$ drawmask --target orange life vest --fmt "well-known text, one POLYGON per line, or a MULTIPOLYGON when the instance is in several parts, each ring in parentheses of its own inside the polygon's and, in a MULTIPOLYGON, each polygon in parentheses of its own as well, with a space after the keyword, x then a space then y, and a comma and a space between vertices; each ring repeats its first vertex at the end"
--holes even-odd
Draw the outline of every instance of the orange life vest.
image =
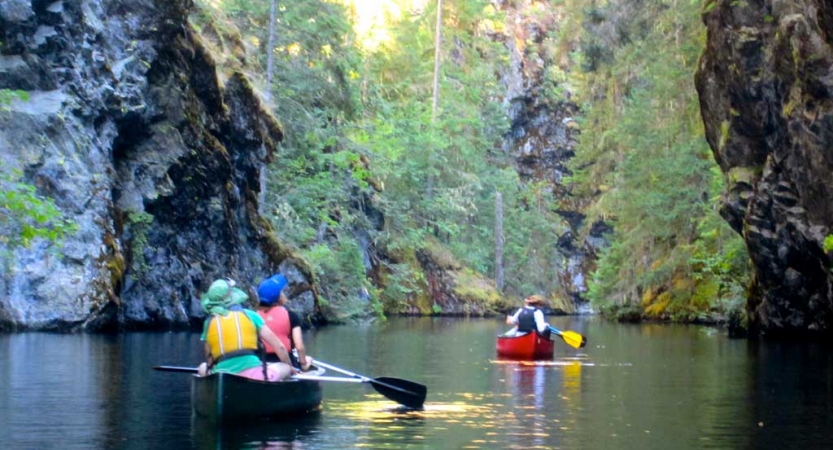
POLYGON ((230 311, 228 315, 224 316, 216 314, 212 316, 207 327, 206 342, 209 347, 211 355, 215 362, 219 360, 225 355, 231 356, 232 351, 236 355, 250 352, 254 354, 258 347, 258 333, 254 322, 242 311, 230 311))
MULTIPOLYGON (((280 339, 288 352, 292 351, 292 346, 290 338, 291 330, 289 315, 288 311, 282 306, 277 306, 264 310, 260 309, 256 312, 264 319, 267 327, 280 339)), ((266 349, 266 353, 275 353, 275 350, 267 343, 265 343, 266 349)))

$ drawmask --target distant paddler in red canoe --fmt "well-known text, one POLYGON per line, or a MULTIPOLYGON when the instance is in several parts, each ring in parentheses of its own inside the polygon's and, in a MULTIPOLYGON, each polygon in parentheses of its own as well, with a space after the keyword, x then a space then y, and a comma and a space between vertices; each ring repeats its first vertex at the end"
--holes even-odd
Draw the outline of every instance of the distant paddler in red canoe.
POLYGON ((520 308, 512 315, 506 316, 506 323, 509 325, 515 325, 513 329, 506 333, 506 335, 532 332, 537 331, 542 337, 549 338, 551 332, 549 326, 545 320, 543 312, 540 308, 546 304, 540 295, 530 295, 524 299, 524 306, 520 308))
POLYGON ((498 337, 497 348, 498 355, 518 359, 536 359, 551 358, 553 354, 553 347, 550 339, 553 334, 563 339, 565 343, 575 348, 583 348, 586 344, 586 338, 580 334, 572 331, 561 331, 550 325, 545 321, 543 311, 539 308, 546 303, 540 295, 532 295, 524 298, 524 306, 518 309, 514 315, 507 316, 505 323, 516 326, 506 333, 498 337))

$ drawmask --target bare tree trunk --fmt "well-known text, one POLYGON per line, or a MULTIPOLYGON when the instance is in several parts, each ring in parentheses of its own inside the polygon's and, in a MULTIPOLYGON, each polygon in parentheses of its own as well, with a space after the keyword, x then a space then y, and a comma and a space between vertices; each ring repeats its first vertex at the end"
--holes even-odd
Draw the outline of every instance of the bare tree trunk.
POLYGON ((504 287, 504 272, 503 257, 504 247, 503 224, 503 213, 502 194, 498 191, 495 196, 495 282, 498 292, 502 292, 504 287))
MULTIPOLYGON (((435 54, 434 63, 433 86, 432 121, 432 126, 436 120, 439 96, 439 82, 440 60, 441 30, 442 32, 442 0, 437 0, 437 14, 435 34, 435 54)), ((428 158, 428 174, 426 194, 427 199, 431 199, 433 195, 434 182, 433 165, 433 150, 432 148, 428 158)))
MULTIPOLYGON (((269 22, 269 31, 267 47, 267 71, 266 75, 267 81, 264 97, 267 102, 271 102, 271 91, 272 87, 274 56, 273 57, 274 48, 276 13, 276 0, 271 0, 269 22)), ((268 165, 262 164, 260 172, 260 190, 258 198, 259 202, 258 207, 259 214, 263 214, 266 199, 267 177, 268 165)))
POLYGON ((437 14, 435 36, 435 50, 433 84, 432 124, 436 119, 438 106, 439 92, 439 81, 440 59, 441 32, 442 30, 442 0, 437 0, 437 14))
POLYGON ((273 57, 274 49, 275 32, 276 12, 276 0, 271 0, 269 22, 269 31, 267 47, 268 54, 267 55, 267 75, 266 73, 267 83, 265 97, 267 102, 271 100, 271 94, 273 75, 274 55, 273 57))

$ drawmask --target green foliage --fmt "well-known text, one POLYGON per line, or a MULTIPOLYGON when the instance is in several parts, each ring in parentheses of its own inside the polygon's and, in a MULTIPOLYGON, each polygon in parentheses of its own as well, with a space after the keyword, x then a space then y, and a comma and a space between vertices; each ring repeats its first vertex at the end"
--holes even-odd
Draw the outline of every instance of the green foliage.
MULTIPOLYGON (((281 239, 294 246, 311 261, 323 293, 322 303, 331 317, 345 318, 380 312, 382 298, 387 311, 403 311, 415 306, 438 313, 421 295, 422 276, 415 260, 382 258, 382 290, 376 293, 368 277, 375 254, 410 255, 431 239, 447 249, 463 265, 485 275, 494 273, 494 193, 503 193, 505 274, 509 293, 551 292, 559 288, 552 275, 562 262, 553 255, 557 239, 569 229, 554 211, 557 202, 549 185, 521 182, 511 159, 498 147, 509 127, 500 101, 506 91, 496 77, 508 64, 505 47, 483 32, 506 20, 487 0, 444 0, 443 41, 438 113, 432 114, 432 97, 435 3, 388 19, 388 39, 372 50, 359 51, 347 7, 325 0, 278 2, 275 49, 266 48, 270 2, 249 0, 222 0, 215 3, 234 19, 246 42, 262 48, 254 62, 264 68, 268 53, 274 55, 274 78, 270 90, 276 115, 282 120, 286 136, 270 169, 265 210, 281 239)), ((638 309, 677 319, 695 318, 704 310, 738 308, 748 274, 748 259, 741 241, 719 218, 713 209, 722 187, 722 177, 709 156, 692 82, 693 70, 704 39, 698 2, 681 2, 671 9, 660 0, 593 2, 560 0, 559 33, 525 45, 524 52, 550 62, 571 60, 585 71, 570 73, 562 63, 545 66, 541 101, 556 105, 569 97, 582 103, 581 138, 570 181, 574 192, 592 199, 587 224, 601 219, 615 226, 611 246, 603 251, 587 294, 600 307, 629 314, 638 309)), ((531 4, 531 15, 544 24, 554 17, 545 4, 531 4)))
POLYGON ((833 234, 829 235, 827 235, 824 240, 823 247, 825 252, 828 252, 833 251, 833 234))
POLYGON ((18 99, 26 102, 29 98, 28 92, 19 90, 0 89, 0 111, 2 111, 8 107, 8 106, 13 100, 18 99))
MULTIPOLYGON (((506 278, 512 291, 541 290, 546 291, 554 289, 552 248, 557 238, 561 222, 551 210, 554 202, 551 191, 545 185, 526 185, 520 181, 510 158, 497 148, 508 128, 506 114, 494 99, 503 96, 503 88, 496 83, 495 76, 507 63, 502 46, 476 32, 483 21, 501 22, 505 20, 482 2, 444 2, 446 23, 457 24, 443 29, 444 42, 453 43, 444 48, 438 117, 432 121, 431 96, 432 61, 433 27, 435 12, 429 9, 423 15, 402 19, 391 29, 397 38, 382 48, 368 61, 366 77, 377 81, 366 98, 366 120, 350 137, 373 155, 374 172, 384 183, 386 223, 383 243, 392 248, 419 248, 428 236, 438 239, 464 265, 488 276, 494 272, 494 192, 502 192, 504 200, 504 214, 506 278)), ((564 80, 554 72, 554 83, 564 80)))
MULTIPOLYGON (((359 275, 359 260, 351 260, 351 252, 361 255, 365 248, 347 244, 358 239, 357 230, 368 230, 367 245, 405 254, 423 246, 428 237, 436 238, 464 264, 486 275, 494 272, 494 192, 504 193, 506 276, 512 290, 553 290, 551 252, 542 249, 554 245, 561 222, 550 209, 552 195, 544 185, 523 186, 510 159, 496 147, 509 126, 504 112, 496 99, 504 93, 495 76, 508 62, 502 45, 480 32, 486 24, 502 23, 503 19, 487 1, 445 1, 439 114, 432 118, 431 101, 435 12, 430 6, 419 14, 393 18, 388 30, 391 39, 364 56, 356 49, 345 9, 327 1, 306 1, 280 4, 273 91, 276 113, 283 121, 287 136, 270 172, 267 209, 279 236, 313 259, 334 315, 358 314, 357 308, 346 306, 350 297, 369 287, 369 281, 359 275), (362 211, 369 207, 384 213, 384 228, 375 231, 362 211), (324 248, 328 259, 353 262, 330 266, 324 264, 324 248), (346 292, 336 300, 332 292, 346 292)), ((419 297, 422 278, 413 261, 384 263, 385 279, 379 294, 390 311, 406 310, 419 297)), ((265 42, 267 7, 227 1, 228 12, 244 20, 240 28, 265 42)), ((550 75, 554 90, 565 82, 565 75, 555 70, 550 75)))
POLYGON ((0 243, 9 247, 28 246, 37 238, 42 238, 54 243, 59 243, 69 234, 74 233, 78 227, 71 221, 65 218, 51 199, 38 195, 35 186, 19 181, 20 173, 0 173, 0 227, 9 231, 0 236, 0 243))
POLYGON ((144 253, 148 246, 147 233, 154 220, 154 216, 144 211, 138 212, 128 212, 128 223, 130 231, 130 241, 132 258, 131 267, 136 274, 144 274, 149 268, 144 253))
POLYGON ((395 313, 404 312, 408 311, 413 301, 421 292, 421 288, 424 284, 424 277, 422 273, 414 270, 414 265, 406 263, 386 263, 384 267, 386 275, 382 283, 384 287, 382 294, 385 310, 395 313))
POLYGON ((226 0, 218 3, 225 13, 234 18, 245 40, 261 47, 256 60, 265 75, 268 52, 272 52, 274 68, 272 85, 265 88, 271 91, 276 116, 281 119, 285 135, 275 161, 269 166, 265 210, 280 239, 297 248, 313 267, 321 290, 321 304, 326 315, 333 320, 345 320, 351 317, 382 313, 377 294, 365 274, 364 249, 359 244, 357 231, 372 228, 353 202, 358 194, 369 191, 369 174, 364 151, 347 140, 346 131, 359 112, 357 69, 361 59, 353 41, 353 33, 344 6, 324 0, 309 0, 293 2, 278 2, 274 49, 267 49, 270 6, 268 1, 226 0))
POLYGON ((328 299, 324 313, 335 321, 343 321, 354 317, 363 316, 371 312, 380 313, 380 307, 377 296, 370 294, 374 292, 366 276, 360 250, 355 240, 348 237, 343 237, 326 244, 316 244, 302 251, 304 258, 309 261, 315 270, 317 281, 321 289, 322 296, 328 299))
POLYGON ((660 0, 644 3, 622 0, 592 11, 571 11, 584 17, 585 38, 591 45, 579 59, 587 62, 580 80, 583 106, 582 133, 576 158, 571 162, 575 192, 596 196, 589 212, 591 220, 605 220, 615 226, 610 245, 600 256, 597 269, 590 284, 588 298, 605 309, 615 305, 643 308, 645 314, 687 321, 710 309, 736 308, 750 271, 744 242, 716 214, 717 197, 723 188, 723 177, 712 160, 704 139, 696 93, 693 86, 693 72, 704 38, 704 29, 699 21, 699 5, 684 1, 669 9, 660 0), (607 33, 609 21, 619 22, 618 34, 607 33))

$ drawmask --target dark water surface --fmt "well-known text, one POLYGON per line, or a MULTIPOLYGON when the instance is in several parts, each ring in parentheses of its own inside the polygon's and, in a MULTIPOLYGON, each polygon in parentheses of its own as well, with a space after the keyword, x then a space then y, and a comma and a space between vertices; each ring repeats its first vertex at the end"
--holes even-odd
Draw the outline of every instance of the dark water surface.
POLYGON ((413 380, 429 386, 425 410, 406 413, 365 384, 326 383, 322 411, 299 420, 219 429, 190 416, 189 374, 155 372, 150 367, 160 364, 194 366, 201 360, 197 333, 132 333, 112 336, 27 333, 0 336, 0 449, 83 449, 294 448, 317 449, 371 448, 482 449, 519 448, 580 449, 833 449, 833 352, 816 344, 762 343, 728 339, 724 332, 704 327, 673 325, 621 325, 593 318, 548 318, 555 326, 587 334, 590 345, 579 352, 558 341, 553 362, 531 365, 495 361, 495 335, 506 328, 499 319, 442 319, 397 319, 362 327, 339 326, 305 333, 309 353, 320 360, 370 377, 389 376, 413 380))

